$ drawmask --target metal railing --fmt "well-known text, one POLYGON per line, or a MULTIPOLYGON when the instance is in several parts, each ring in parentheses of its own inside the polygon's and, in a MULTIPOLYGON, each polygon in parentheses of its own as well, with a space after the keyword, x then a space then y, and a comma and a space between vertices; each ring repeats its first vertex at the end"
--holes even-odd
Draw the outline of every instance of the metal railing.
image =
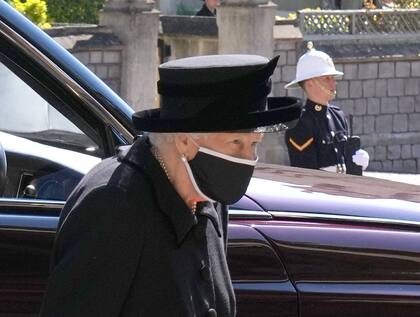
POLYGON ((378 10, 337 10, 305 11, 303 10, 298 12, 299 26, 304 38, 309 40, 324 39, 341 39, 349 37, 356 38, 362 38, 384 36, 391 38, 411 37, 420 38, 420 9, 414 9, 378 10))

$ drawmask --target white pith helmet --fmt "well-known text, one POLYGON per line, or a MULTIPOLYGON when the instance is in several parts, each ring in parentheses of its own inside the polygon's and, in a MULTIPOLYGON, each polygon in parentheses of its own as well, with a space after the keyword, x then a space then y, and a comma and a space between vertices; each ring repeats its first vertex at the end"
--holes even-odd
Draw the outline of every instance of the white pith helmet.
POLYGON ((317 51, 317 50, 313 48, 313 43, 309 41, 307 45, 308 51, 299 58, 296 69, 296 78, 292 81, 283 87, 287 89, 294 88, 299 88, 299 82, 309 79, 328 75, 332 75, 336 77, 340 77, 343 76, 343 72, 337 71, 331 58, 329 55, 321 51, 317 51))

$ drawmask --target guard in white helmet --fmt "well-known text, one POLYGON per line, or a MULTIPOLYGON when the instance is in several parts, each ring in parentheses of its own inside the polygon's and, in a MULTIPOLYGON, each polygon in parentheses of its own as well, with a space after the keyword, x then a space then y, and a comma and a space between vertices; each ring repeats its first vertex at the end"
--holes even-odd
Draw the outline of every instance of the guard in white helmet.
POLYGON ((360 144, 354 148, 353 143, 359 138, 350 138, 348 127, 344 112, 337 106, 330 104, 331 100, 335 98, 336 92, 336 79, 341 77, 343 73, 335 69, 332 59, 325 53, 314 49, 312 42, 308 42, 308 51, 299 60, 297 64, 296 78, 285 86, 286 89, 301 88, 306 92, 307 100, 302 115, 298 123, 293 129, 287 130, 285 134, 290 160, 292 166, 316 169, 320 169, 342 173, 348 173, 361 175, 368 165, 369 161, 369 156, 367 152, 360 149, 360 144))

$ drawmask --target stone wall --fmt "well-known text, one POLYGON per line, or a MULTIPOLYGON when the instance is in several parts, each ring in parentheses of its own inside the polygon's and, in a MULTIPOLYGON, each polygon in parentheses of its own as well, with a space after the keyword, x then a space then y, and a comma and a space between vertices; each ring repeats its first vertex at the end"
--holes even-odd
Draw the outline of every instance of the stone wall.
POLYGON ((160 58, 161 62, 165 62, 171 60, 184 57, 193 56, 214 54, 218 54, 218 30, 215 18, 211 17, 179 16, 163 16, 160 17, 161 25, 161 31, 159 35, 160 43, 160 58), (165 50, 166 46, 170 49, 165 50))
POLYGON ((338 102, 342 105, 343 109, 351 118, 353 134, 360 135, 364 147, 369 153, 371 157, 370 170, 379 171, 406 172, 420 172, 420 58, 411 60, 396 57, 377 61, 348 61, 338 64, 344 73, 344 79, 338 83, 338 102))
POLYGON ((46 32, 69 51, 84 64, 117 93, 120 94, 121 84, 121 58, 123 46, 119 39, 107 28, 95 26, 79 26, 69 25, 47 29, 46 32))

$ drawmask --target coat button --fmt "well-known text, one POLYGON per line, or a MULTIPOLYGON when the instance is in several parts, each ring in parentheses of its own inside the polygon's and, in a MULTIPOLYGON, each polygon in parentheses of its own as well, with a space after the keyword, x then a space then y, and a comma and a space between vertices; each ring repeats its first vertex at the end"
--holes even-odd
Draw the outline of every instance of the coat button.
POLYGON ((207 317, 217 317, 217 313, 215 309, 211 308, 207 311, 206 316, 207 317))
POLYGON ((208 266, 203 263, 200 270, 200 274, 203 280, 208 281, 210 280, 210 271, 208 266))

